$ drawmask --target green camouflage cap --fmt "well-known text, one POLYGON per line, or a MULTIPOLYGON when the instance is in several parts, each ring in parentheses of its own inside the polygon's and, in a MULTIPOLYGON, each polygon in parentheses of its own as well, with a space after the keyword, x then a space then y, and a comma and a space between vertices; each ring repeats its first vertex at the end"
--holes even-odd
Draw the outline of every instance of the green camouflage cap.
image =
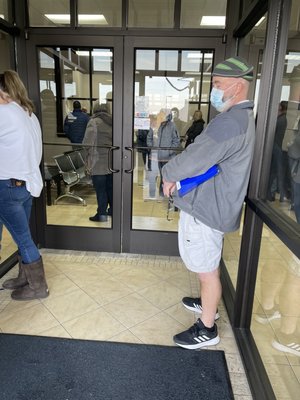
POLYGON ((212 74, 213 76, 230 77, 238 78, 240 77, 245 79, 248 81, 253 81, 253 67, 247 61, 240 57, 235 56, 229 58, 222 62, 216 65, 214 69, 212 74))

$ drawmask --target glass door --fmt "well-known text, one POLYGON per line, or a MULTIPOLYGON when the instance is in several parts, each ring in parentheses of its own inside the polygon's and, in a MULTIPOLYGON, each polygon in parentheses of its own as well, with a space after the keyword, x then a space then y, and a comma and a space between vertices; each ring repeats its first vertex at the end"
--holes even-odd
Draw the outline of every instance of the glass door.
POLYGON ((184 150, 186 133, 197 110, 207 124, 210 118, 209 97, 213 64, 223 57, 216 41, 195 39, 167 38, 77 37, 75 46, 73 37, 37 36, 33 35, 28 46, 30 64, 28 77, 31 97, 36 99, 43 132, 44 157, 42 165, 45 185, 44 196, 37 201, 37 231, 43 247, 83 250, 171 255, 178 255, 177 228, 179 212, 162 195, 161 168, 169 159, 184 150), (159 141, 159 130, 167 121, 174 133, 172 142, 159 141), (36 59, 34 75, 32 59, 36 59))
POLYGON ((209 47, 205 41, 188 39, 158 39, 128 38, 125 42, 125 69, 130 75, 124 79, 124 92, 128 99, 132 96, 132 108, 128 105, 129 101, 124 103, 124 148, 128 153, 132 165, 124 170, 123 182, 126 188, 131 187, 131 196, 124 194, 128 202, 124 203, 123 223, 124 229, 123 251, 173 255, 178 255, 177 238, 177 230, 179 211, 163 196, 161 170, 166 162, 184 149, 186 145, 186 134, 194 119, 202 118, 207 125, 210 118, 209 95, 211 87, 211 74, 215 60, 221 55, 217 45, 211 42, 209 47))

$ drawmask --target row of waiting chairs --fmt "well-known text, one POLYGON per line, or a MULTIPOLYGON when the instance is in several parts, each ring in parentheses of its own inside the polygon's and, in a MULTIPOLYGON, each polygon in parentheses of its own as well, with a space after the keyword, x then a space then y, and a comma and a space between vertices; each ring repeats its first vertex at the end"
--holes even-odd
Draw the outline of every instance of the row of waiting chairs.
POLYGON ((86 207, 86 202, 83 198, 71 191, 71 188, 75 185, 79 183, 87 177, 86 173, 85 154, 85 150, 83 149, 76 150, 70 151, 60 155, 54 156, 53 158, 58 168, 60 175, 61 175, 65 185, 65 190, 64 194, 60 195, 54 202, 56 205, 58 201, 64 198, 69 197, 75 199, 79 201, 86 207))

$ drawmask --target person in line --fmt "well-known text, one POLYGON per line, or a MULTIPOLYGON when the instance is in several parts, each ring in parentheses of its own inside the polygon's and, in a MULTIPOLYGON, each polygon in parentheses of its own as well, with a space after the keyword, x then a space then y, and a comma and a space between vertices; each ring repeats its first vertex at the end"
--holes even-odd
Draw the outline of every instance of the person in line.
POLYGON ((202 117, 202 113, 201 110, 196 110, 194 113, 193 118, 193 122, 189 129, 187 130, 186 135, 186 141, 185 148, 189 145, 194 142, 195 138, 203 131, 205 122, 202 117))
POLYGON ((300 119, 298 122, 297 130, 295 131, 295 135, 294 139, 288 148, 288 153, 290 165, 291 177, 293 197, 293 205, 297 223, 300 224, 300 119))
POLYGON ((142 154, 143 163, 145 167, 147 165, 148 172, 149 171, 151 171, 151 150, 147 148, 147 137, 149 133, 149 132, 152 128, 146 129, 148 130, 142 129, 138 129, 136 134, 137 138, 137 139, 136 143, 138 147, 141 147, 137 150, 142 154))
POLYGON ((159 196, 163 197, 163 181, 161 172, 163 167, 170 159, 176 155, 175 151, 171 148, 180 148, 180 139, 179 134, 175 125, 172 121, 172 114, 170 110, 166 109, 162 109, 159 114, 162 121, 160 124, 158 129, 156 143, 155 142, 153 132, 149 131, 147 139, 147 143, 149 147, 158 147, 164 149, 158 149, 157 154, 158 166, 160 174, 159 192, 159 196))
POLYGON ((232 57, 215 66, 213 73, 213 88, 210 95, 210 100, 213 107, 220 112, 208 125, 204 131, 181 153, 167 163, 163 168, 162 172, 164 180, 164 194, 168 196, 173 195, 175 205, 181 210, 178 231, 178 238, 180 254, 187 268, 199 275, 201 298, 183 298, 182 302, 187 309, 200 313, 200 317, 192 327, 174 336, 174 342, 183 348, 194 349, 217 344, 220 339, 215 321, 219 316, 217 309, 221 296, 222 289, 219 274, 219 265, 222 249, 224 233, 238 230, 240 223, 243 203, 247 190, 254 150, 255 134, 255 123, 253 113, 254 102, 248 100, 248 93, 250 82, 253 78, 253 67, 240 57, 232 57), (186 178, 191 177, 204 173, 215 164, 219 165, 220 173, 181 198, 176 195, 176 182, 186 178))
POLYGON ((72 143, 77 144, 81 144, 82 142, 89 119, 89 115, 82 110, 80 101, 73 101, 73 111, 68 114, 65 119, 64 124, 64 133, 72 143))
POLYGON ((39 167, 42 156, 42 143, 41 128, 38 120, 33 111, 33 104, 29 98, 25 87, 19 76, 15 71, 7 70, 0 77, 0 218, 3 222, 18 246, 19 258, 19 272, 18 277, 5 281, 2 287, 13 290, 10 296, 15 300, 28 300, 48 297, 49 292, 45 277, 42 258, 32 238, 29 225, 33 197, 39 197, 43 186, 43 181, 39 167))
POLYGON ((112 173, 109 169, 108 154, 109 148, 112 144, 112 116, 109 112, 108 105, 96 103, 93 109, 93 114, 88 123, 82 144, 89 146, 87 148, 87 166, 92 178, 93 185, 96 192, 98 208, 97 209, 97 213, 88 219, 94 222, 106 222, 108 219, 108 215, 112 216, 113 198, 113 180, 112 173))
POLYGON ((173 107, 171 110, 172 114, 172 120, 174 123, 177 129, 178 133, 180 137, 180 142, 184 143, 185 137, 186 127, 187 123, 180 119, 179 113, 179 109, 177 107, 173 107))
POLYGON ((275 132, 274 143, 272 153, 272 158, 271 162, 269 182, 268 189, 268 201, 275 201, 275 195, 277 191, 280 195, 280 202, 283 202, 287 197, 287 192, 285 189, 285 183, 284 178, 286 166, 285 167, 283 156, 282 145, 284 137, 287 127, 287 119, 286 115, 287 111, 287 101, 281 101, 278 108, 278 113, 275 132))

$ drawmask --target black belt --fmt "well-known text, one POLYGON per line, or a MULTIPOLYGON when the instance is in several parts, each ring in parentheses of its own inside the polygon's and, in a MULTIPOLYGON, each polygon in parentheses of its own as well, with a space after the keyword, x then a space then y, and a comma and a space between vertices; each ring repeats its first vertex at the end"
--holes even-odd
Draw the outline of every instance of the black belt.
POLYGON ((21 186, 25 186, 26 184, 26 182, 22 180, 12 178, 10 179, 12 186, 20 187, 21 186))

